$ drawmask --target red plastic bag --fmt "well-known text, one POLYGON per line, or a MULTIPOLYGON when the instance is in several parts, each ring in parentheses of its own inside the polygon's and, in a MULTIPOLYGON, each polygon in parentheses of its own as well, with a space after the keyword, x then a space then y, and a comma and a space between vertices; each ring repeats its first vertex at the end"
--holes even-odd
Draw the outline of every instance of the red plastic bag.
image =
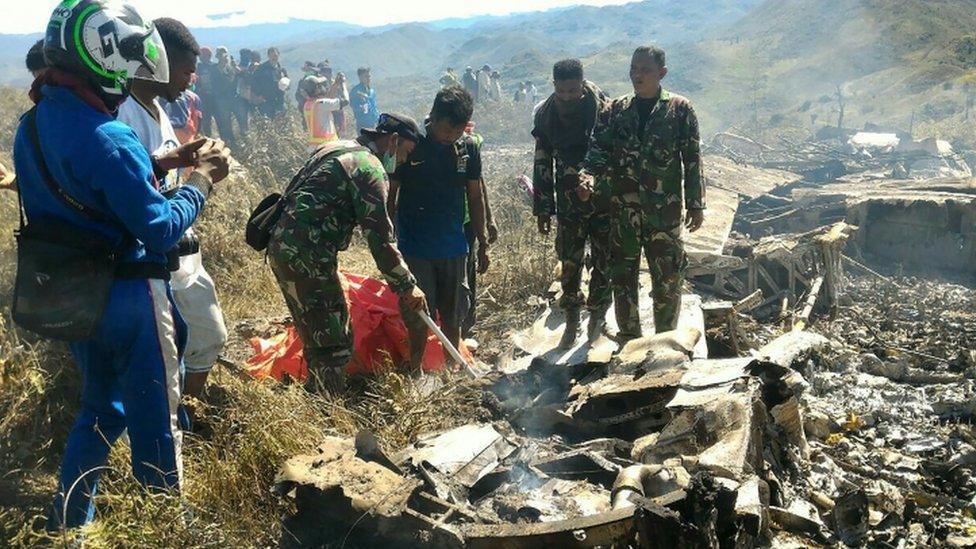
MULTIPOLYGON (((397 295, 383 281, 355 274, 339 273, 349 309, 354 341, 354 360, 346 367, 349 375, 372 372, 387 364, 401 365, 409 362, 409 347, 407 330, 400 314, 397 295)), ((250 342, 255 354, 247 363, 247 371, 256 378, 272 377, 280 381, 286 376, 303 381, 307 376, 307 366, 304 359, 302 342, 293 326, 288 326, 286 332, 268 339, 252 338, 250 342)), ((430 333, 422 366, 425 371, 439 371, 445 367, 447 353, 434 335, 430 333)), ((459 351, 466 360, 472 360, 472 355, 462 342, 459 351)))

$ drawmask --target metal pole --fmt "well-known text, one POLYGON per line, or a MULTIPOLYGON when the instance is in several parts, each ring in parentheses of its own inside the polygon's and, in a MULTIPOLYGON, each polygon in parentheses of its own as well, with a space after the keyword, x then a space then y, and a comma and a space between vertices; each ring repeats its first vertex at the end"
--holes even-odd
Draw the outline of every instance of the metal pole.
POLYGON ((433 320, 426 311, 421 310, 417 312, 430 329, 436 336, 443 346, 455 361, 462 365, 469 375, 475 378, 479 377, 470 364, 466 361, 433 320))

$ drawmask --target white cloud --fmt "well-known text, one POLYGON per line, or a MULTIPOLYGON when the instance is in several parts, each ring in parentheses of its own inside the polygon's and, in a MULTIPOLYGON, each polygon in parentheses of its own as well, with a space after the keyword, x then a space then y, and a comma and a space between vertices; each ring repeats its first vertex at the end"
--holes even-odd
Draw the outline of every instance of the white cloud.
MULTIPOLYGON (((598 5, 623 4, 633 0, 370 0, 363 2, 322 0, 128 0, 144 17, 151 18, 169 15, 195 27, 241 25, 262 22, 282 22, 292 18, 338 21, 370 26, 415 21, 424 21, 489 14, 502 15, 517 12, 534 11, 579 4, 598 5), (215 21, 208 15, 235 14, 215 21)), ((0 0, 0 34, 23 34, 43 31, 47 20, 57 3, 53 0, 0 0)))

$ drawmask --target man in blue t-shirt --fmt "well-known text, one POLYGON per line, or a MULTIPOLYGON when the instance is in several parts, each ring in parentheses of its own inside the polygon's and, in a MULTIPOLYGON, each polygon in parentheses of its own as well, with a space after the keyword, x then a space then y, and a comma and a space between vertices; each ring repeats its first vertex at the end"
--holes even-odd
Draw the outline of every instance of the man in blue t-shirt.
POLYGON ((362 67, 357 70, 357 73, 360 83, 351 90, 349 96, 349 103, 354 113, 358 130, 375 128, 380 114, 377 105, 376 90, 371 84, 371 72, 369 68, 362 67))
MULTIPOLYGON (((471 222, 478 241, 478 266, 481 273, 487 270, 489 263, 484 201, 481 182, 482 172, 480 150, 475 141, 463 134, 473 112, 473 100, 470 94, 459 86, 450 86, 441 90, 436 96, 426 128, 426 134, 406 162, 401 165, 391 179, 389 205, 390 215, 394 219, 401 251, 419 286, 428 297, 432 316, 436 313, 446 336, 456 347, 460 341, 460 324, 466 313, 468 296, 466 270, 468 247, 464 229, 466 198, 470 206, 471 222)), ((415 312, 403 311, 403 318, 410 334, 411 366, 418 370, 422 364, 428 328, 415 312)))

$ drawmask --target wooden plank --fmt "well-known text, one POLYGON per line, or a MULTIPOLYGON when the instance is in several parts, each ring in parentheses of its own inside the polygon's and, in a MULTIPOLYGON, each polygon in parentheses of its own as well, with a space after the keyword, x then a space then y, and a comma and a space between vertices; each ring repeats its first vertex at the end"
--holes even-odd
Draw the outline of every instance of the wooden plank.
POLYGON ((758 307, 763 301, 763 293, 761 289, 757 289, 756 291, 734 304, 733 309, 735 313, 743 313, 748 312, 758 307))
POLYGON ((793 328, 794 331, 801 331, 805 329, 809 322, 809 320, 824 282, 824 276, 822 275, 815 279, 807 298, 805 306, 793 328))
POLYGON ((781 289, 778 285, 762 265, 757 263, 756 268, 759 274, 766 283, 770 287, 771 293, 780 293, 781 289))

